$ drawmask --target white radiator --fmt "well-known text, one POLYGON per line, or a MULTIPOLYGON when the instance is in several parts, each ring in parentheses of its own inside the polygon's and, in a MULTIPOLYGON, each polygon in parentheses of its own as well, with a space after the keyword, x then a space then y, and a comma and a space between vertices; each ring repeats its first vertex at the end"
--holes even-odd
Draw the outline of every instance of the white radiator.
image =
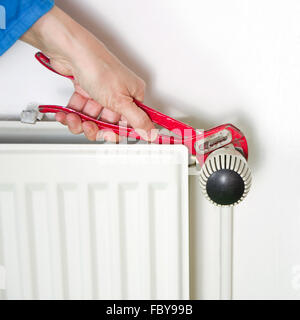
POLYGON ((0 288, 0 299, 189 299, 188 194, 188 160, 186 148, 182 146, 130 145, 96 145, 22 144, 0 144, 0 280, 5 281, 0 288))

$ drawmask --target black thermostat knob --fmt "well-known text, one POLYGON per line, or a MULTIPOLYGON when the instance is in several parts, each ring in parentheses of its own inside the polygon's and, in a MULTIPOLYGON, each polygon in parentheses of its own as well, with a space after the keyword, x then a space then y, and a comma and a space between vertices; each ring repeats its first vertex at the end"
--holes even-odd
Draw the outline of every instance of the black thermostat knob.
POLYGON ((240 175, 236 172, 232 170, 226 169, 222 169, 212 173, 209 177, 206 183, 206 189, 208 197, 214 202, 220 205, 230 205, 235 203, 241 199, 244 193, 245 187, 244 181, 240 175))

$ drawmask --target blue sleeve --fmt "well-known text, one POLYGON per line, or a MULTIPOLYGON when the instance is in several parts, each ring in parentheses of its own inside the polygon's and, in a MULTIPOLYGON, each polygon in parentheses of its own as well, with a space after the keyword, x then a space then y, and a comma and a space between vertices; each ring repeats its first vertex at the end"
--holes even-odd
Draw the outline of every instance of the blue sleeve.
POLYGON ((33 24, 41 17, 51 9, 54 5, 54 0, 0 0, 0 56, 12 46, 33 24))

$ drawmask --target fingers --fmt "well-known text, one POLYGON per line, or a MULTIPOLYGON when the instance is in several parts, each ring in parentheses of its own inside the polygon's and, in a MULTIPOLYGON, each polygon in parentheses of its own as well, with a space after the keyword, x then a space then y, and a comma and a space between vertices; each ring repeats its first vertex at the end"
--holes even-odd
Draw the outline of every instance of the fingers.
POLYGON ((77 92, 74 92, 69 101, 68 106, 68 107, 78 111, 82 111, 85 105, 88 101, 88 98, 87 98, 83 96, 77 92))
POLYGON ((56 121, 57 121, 64 125, 67 125, 66 120, 66 114, 63 112, 60 112, 56 113, 55 117, 56 121))
MULTIPOLYGON (((107 129, 108 130, 101 130, 97 133, 96 140, 99 141, 103 140, 106 141, 113 143, 119 143, 121 139, 120 136, 115 133, 111 130, 107 129)), ((102 112, 100 117, 101 121, 104 121, 117 124, 121 118, 121 115, 107 108, 104 108, 102 112)))
MULTIPOLYGON (((86 122, 82 122, 79 116, 74 114, 65 114, 62 112, 56 113, 56 120, 63 124, 68 126, 69 130, 74 134, 80 134, 83 132, 88 139, 95 142, 98 129, 96 124, 90 121, 86 122)), ((84 113, 92 117, 97 117, 101 111, 102 106, 97 103, 93 100, 86 97, 76 91, 72 96, 69 101, 68 106, 73 109, 84 113)))
MULTIPOLYGON (((118 143, 120 140, 119 136, 110 130, 104 130, 100 131, 97 125, 91 121, 87 121, 82 124, 83 131, 85 135, 88 139, 92 141, 99 140, 103 140, 114 143, 118 143)), ((118 123, 121 116, 119 114, 101 106, 93 100, 89 100, 83 108, 83 112, 95 118, 97 118, 100 112, 102 111, 100 119, 107 122, 114 123, 118 123)))
POLYGON ((95 101, 91 99, 89 99, 85 104, 83 107, 83 108, 82 112, 87 115, 92 116, 90 117, 96 118, 98 117, 103 108, 100 104, 95 101))
POLYGON ((81 119, 78 115, 71 113, 66 115, 66 123, 68 127, 69 130, 74 134, 79 134, 83 132, 82 124, 81 119))
POLYGON ((87 121, 82 123, 82 128, 85 135, 87 139, 92 140, 90 141, 95 141, 96 139, 97 134, 99 130, 98 127, 94 122, 90 121, 87 121))
MULTIPOLYGON (((95 118, 101 113, 101 120, 112 123, 118 123, 120 119, 128 121, 130 124, 144 140, 153 141, 156 137, 156 132, 153 124, 145 112, 134 103, 132 98, 128 96, 123 96, 116 105, 115 109, 117 112, 111 110, 103 107, 93 99, 89 99, 86 95, 82 95, 77 89, 70 99, 68 106, 73 109, 95 118)), ((118 135, 111 131, 103 130, 99 132, 98 126, 91 121, 82 122, 79 116, 75 114, 65 114, 60 112, 56 114, 56 120, 67 126, 73 134, 79 134, 83 132, 87 138, 92 141, 99 139, 117 143, 121 140, 118 135)), ((144 96, 144 89, 136 92, 135 98, 142 102, 144 96)))
POLYGON ((146 113, 140 108, 131 100, 127 99, 123 99, 125 100, 119 105, 118 106, 117 111, 118 111, 127 119, 130 124, 138 133, 145 140, 150 141, 154 141, 157 135, 157 129, 156 131, 154 125, 146 113))
MULTIPOLYGON (((79 128, 77 119, 73 117, 67 117, 67 115, 62 112, 58 112, 55 117, 57 121, 63 124, 68 126, 71 132, 72 132, 70 128, 73 128, 71 129, 79 132, 77 133, 82 133, 82 129, 81 127, 79 128)), ((74 92, 69 101, 68 106, 69 107, 75 110, 80 111, 81 111, 88 101, 88 99, 77 92, 74 92)))
MULTIPOLYGON (((67 125, 69 130, 74 134, 79 134, 84 133, 87 139, 94 141, 96 140, 99 131, 98 127, 94 122, 90 121, 82 122, 79 116, 75 114, 66 114, 62 112, 58 112, 56 115, 56 120, 65 125, 67 125)), ((92 117, 97 118, 103 108, 100 104, 91 99, 87 100, 76 92, 72 96, 68 105, 70 107, 74 109, 82 112, 92 117)), ((113 123, 117 123, 120 119, 120 115, 108 109, 104 109, 102 114, 101 119, 102 120, 113 123)), ((120 140, 118 135, 113 132, 104 132, 99 134, 98 139, 116 143, 120 140)))
MULTIPOLYGON (((98 140, 102 140, 114 143, 118 143, 121 139, 118 135, 111 130, 109 129, 99 130, 98 126, 93 122, 91 121, 87 121, 82 124, 83 131, 85 135, 89 140, 93 141, 98 140)), ((121 116, 117 113, 110 110, 106 108, 104 108, 102 113, 101 116, 101 121, 104 121, 112 123, 118 123, 121 116)), ((86 110, 86 106, 85 105, 84 110, 86 110)), ((96 115, 93 116, 96 117, 96 115)))
POLYGON ((69 130, 74 134, 79 134, 83 132, 88 140, 92 141, 99 140, 97 141, 102 140, 114 143, 118 143, 120 141, 120 137, 112 131, 108 129, 109 130, 103 130, 99 131, 98 127, 94 122, 90 121, 81 122, 81 120, 79 116, 74 114, 67 114, 69 115, 64 115, 66 116, 66 120, 69 130))
POLYGON ((102 121, 106 121, 112 123, 116 123, 120 120, 121 116, 120 114, 113 111, 109 109, 105 108, 104 108, 101 114, 101 119, 102 121))

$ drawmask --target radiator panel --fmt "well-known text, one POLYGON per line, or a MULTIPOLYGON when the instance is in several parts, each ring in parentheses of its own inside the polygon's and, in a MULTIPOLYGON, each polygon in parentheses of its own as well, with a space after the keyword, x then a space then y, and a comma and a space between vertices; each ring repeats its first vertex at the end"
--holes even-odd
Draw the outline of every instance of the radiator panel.
POLYGON ((0 145, 0 265, 6 269, 6 290, 0 290, 0 298, 5 299, 189 299, 188 222, 188 194, 187 151, 184 146, 70 145, 17 145, 0 145))

